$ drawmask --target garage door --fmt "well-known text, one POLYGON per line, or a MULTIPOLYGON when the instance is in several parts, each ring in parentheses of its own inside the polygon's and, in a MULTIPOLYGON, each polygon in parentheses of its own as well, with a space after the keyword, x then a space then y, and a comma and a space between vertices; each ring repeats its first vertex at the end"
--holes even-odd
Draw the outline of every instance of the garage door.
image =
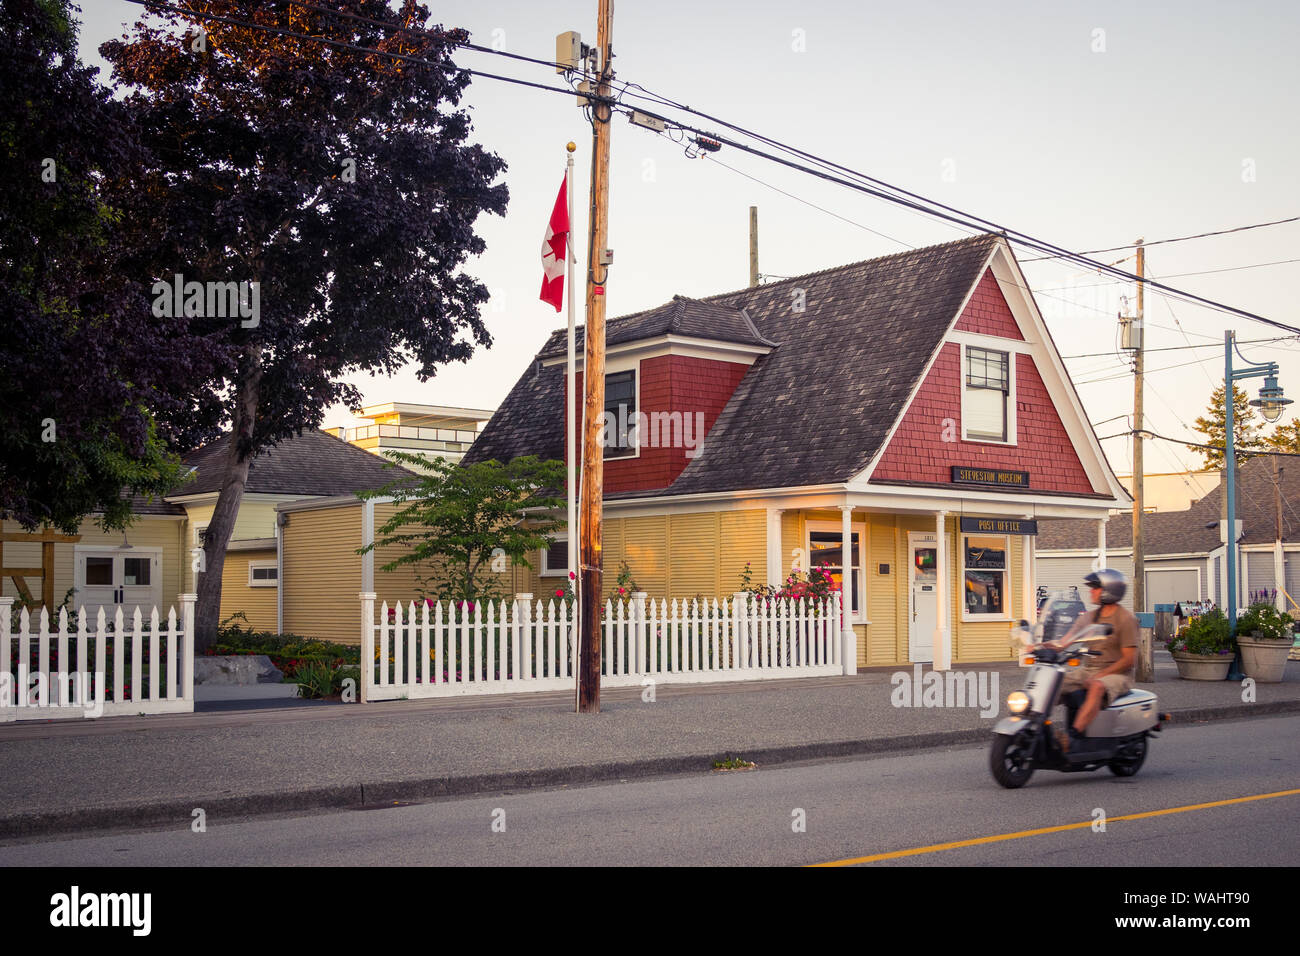
POLYGON ((1194 569, 1162 570, 1149 569, 1146 573, 1146 592, 1148 606, 1181 602, 1193 602, 1200 599, 1200 590, 1198 570, 1194 569))

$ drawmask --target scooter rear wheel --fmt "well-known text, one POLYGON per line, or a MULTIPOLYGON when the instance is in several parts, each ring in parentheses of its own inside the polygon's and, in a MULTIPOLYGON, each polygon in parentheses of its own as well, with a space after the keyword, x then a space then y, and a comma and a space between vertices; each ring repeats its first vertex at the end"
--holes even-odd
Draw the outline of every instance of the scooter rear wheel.
POLYGON ((991 773, 996 781, 1005 788, 1014 789, 1022 787, 1028 782, 1034 771, 1026 735, 1022 733, 1012 737, 1004 735, 995 735, 990 752, 989 760, 991 773))
POLYGON ((1113 775, 1127 777, 1135 775, 1144 763, 1148 748, 1148 741, 1145 735, 1127 747, 1127 753, 1121 756, 1117 756, 1111 760, 1108 766, 1113 775))

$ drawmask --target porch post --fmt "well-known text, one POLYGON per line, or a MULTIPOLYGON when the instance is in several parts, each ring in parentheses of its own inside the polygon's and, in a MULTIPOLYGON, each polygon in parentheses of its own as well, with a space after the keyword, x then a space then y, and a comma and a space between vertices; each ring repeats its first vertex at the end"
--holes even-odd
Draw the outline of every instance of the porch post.
POLYGON ((769 586, 780 587, 783 581, 782 566, 782 536, 781 532, 783 509, 768 507, 767 512, 767 557, 766 582, 769 586))
POLYGON ((181 690, 182 698, 190 703, 192 709, 194 695, 195 604, 197 600, 197 593, 188 592, 177 595, 182 607, 182 625, 183 631, 182 640, 181 661, 183 669, 181 690))
MULTIPOLYGON (((377 595, 373 592, 362 592, 357 595, 361 603, 361 660, 360 664, 361 684, 359 691, 359 701, 364 703, 371 700, 375 672, 374 605, 377 595)), ((449 681, 454 674, 454 669, 449 675, 449 681)), ((439 660, 438 667, 442 666, 439 660)))
POLYGON ((1274 571, 1274 587, 1276 591, 1275 606, 1280 611, 1286 611, 1285 583, 1284 556, 1282 542, 1279 538, 1274 543, 1273 555, 1274 571))
MULTIPOLYGON (((853 609, 852 594, 854 579, 854 552, 852 548, 852 506, 847 504, 840 506, 842 518, 842 540, 841 555, 842 577, 842 600, 843 672, 846 675, 856 674, 856 663, 857 659, 856 636, 852 624, 853 609)), ((862 599, 865 604, 865 595, 861 595, 862 599)))
POLYGON ((941 510, 936 512, 936 551, 937 613, 932 666, 934 670, 951 670, 951 636, 949 612, 952 583, 949 581, 948 560, 948 553, 945 523, 947 512, 941 510))
POLYGON ((1022 616, 1024 620, 1028 621, 1032 624, 1036 618, 1036 591, 1035 580, 1036 536, 1029 535, 1024 537, 1022 552, 1023 611, 1022 616))
POLYGON ((1106 518, 1097 519, 1098 533, 1098 559, 1097 570, 1108 567, 1106 526, 1107 522, 1106 518))

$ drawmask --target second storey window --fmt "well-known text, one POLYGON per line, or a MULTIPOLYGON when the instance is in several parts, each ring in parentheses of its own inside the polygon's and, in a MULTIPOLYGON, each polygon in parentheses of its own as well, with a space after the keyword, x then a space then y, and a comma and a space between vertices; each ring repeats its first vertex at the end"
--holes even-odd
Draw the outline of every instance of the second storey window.
POLYGON ((1009 353, 973 347, 967 347, 963 410, 965 437, 969 439, 1005 442, 1009 441, 1008 414, 1010 383, 1009 353))
POLYGON ((602 430, 604 459, 634 457, 637 452, 635 439, 636 409, 636 371, 630 370, 606 375, 605 384, 605 422, 602 430))

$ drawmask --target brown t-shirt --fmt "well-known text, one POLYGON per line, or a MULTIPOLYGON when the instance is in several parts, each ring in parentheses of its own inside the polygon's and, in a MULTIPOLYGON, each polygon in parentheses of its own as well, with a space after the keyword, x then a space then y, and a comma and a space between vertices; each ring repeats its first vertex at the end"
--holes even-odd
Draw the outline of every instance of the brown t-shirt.
MULTIPOLYGON (((1110 616, 1099 616, 1100 609, 1083 612, 1072 625, 1070 634, 1096 623, 1112 625, 1112 633, 1101 640, 1090 642, 1090 649, 1101 652, 1101 657, 1086 657, 1086 668, 1090 670, 1101 670, 1120 660, 1123 648, 1128 647, 1136 648, 1138 643, 1138 621, 1135 615, 1121 605, 1114 605, 1116 611, 1110 616)), ((1126 672, 1131 677, 1134 673, 1136 659, 1126 672)))

